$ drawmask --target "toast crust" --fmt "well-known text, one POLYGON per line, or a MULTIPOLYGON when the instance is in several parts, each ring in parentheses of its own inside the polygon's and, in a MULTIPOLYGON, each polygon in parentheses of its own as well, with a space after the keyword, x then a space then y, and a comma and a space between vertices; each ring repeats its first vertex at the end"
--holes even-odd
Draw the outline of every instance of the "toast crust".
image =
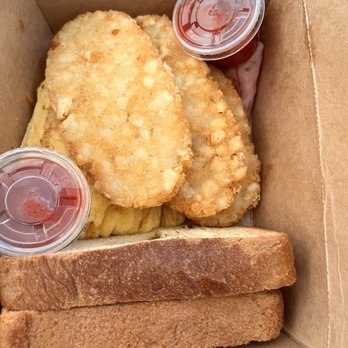
POLYGON ((81 308, 58 311, 39 312, 33 311, 3 312, 0 318, 0 328, 1 332, 0 347, 22 348, 27 347, 45 348, 78 347, 101 347, 105 348, 122 347, 195 347, 199 348, 212 347, 230 347, 245 344, 251 341, 266 341, 278 337, 283 321, 283 303, 280 291, 274 291, 261 293, 221 298, 205 298, 193 300, 152 302, 81 308))
POLYGON ((184 229, 167 230, 163 229, 153 233, 129 237, 112 238, 102 241, 97 240, 77 241, 70 247, 59 253, 33 256, 23 258, 5 257, 0 258, 0 293, 3 306, 8 309, 17 310, 32 309, 36 310, 65 309, 74 307, 103 305, 124 302, 150 301, 180 299, 191 299, 210 296, 217 297, 235 295, 279 288, 293 284, 296 278, 291 244, 286 233, 269 232, 259 229, 249 228, 206 229, 198 228, 190 230, 184 229), (140 240, 145 239, 158 238, 153 240, 140 240))

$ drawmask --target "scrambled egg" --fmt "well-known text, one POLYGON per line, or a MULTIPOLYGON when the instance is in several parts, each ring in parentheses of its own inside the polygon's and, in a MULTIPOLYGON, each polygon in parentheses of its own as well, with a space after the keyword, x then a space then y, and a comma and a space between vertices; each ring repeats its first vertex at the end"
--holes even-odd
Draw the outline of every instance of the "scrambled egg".
MULTIPOLYGON (((148 232, 160 226, 165 227, 170 227, 177 226, 185 222, 185 216, 165 206, 161 206, 145 209, 125 208, 112 204, 108 199, 98 192, 90 185, 92 201, 91 211, 87 228, 80 238, 85 239, 104 237, 108 237, 112 235, 123 235, 148 232)), ((31 121, 28 127, 21 146, 35 146, 48 147, 66 156, 69 156, 69 151, 60 134, 54 127, 54 115, 50 114, 50 101, 43 82, 38 90, 38 96, 37 101, 31 121)), ((91 182, 87 175, 87 181, 91 182)))

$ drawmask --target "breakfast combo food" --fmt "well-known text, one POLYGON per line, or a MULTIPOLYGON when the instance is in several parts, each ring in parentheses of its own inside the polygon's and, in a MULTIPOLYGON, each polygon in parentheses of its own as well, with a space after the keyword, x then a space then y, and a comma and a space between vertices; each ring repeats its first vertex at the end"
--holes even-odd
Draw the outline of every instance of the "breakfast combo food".
POLYGON ((257 205, 260 199, 260 163, 251 140, 251 129, 245 103, 252 104, 262 57, 258 33, 266 9, 262 0, 236 1, 186 1, 177 1, 172 20, 163 15, 144 15, 134 18, 123 12, 112 10, 83 13, 64 25, 54 37, 48 51, 44 80, 38 88, 35 108, 20 148, 0 155, 0 253, 0 295, 3 308, 0 318, 0 347, 40 347, 225 347, 275 339, 280 333, 283 321, 283 301, 280 288, 292 285, 296 279, 292 248, 287 234, 247 226, 231 227, 237 223, 257 205), (254 64, 253 75, 242 73, 254 64))

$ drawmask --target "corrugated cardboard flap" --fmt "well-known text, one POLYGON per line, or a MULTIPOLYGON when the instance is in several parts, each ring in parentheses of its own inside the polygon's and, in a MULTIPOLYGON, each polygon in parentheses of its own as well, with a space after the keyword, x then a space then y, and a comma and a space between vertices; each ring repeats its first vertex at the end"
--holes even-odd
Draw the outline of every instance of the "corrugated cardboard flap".
POLYGON ((337 1, 328 3, 314 0, 285 1, 272 0, 269 5, 263 33, 266 46, 264 65, 254 119, 256 144, 263 163, 263 201, 255 215, 255 225, 288 231, 293 241, 297 263, 298 279, 296 286, 284 292, 287 305, 286 331, 308 347, 347 347, 348 340, 345 317, 348 307, 344 307, 344 294, 348 289, 347 269, 347 255, 343 253, 348 247, 347 241, 344 237, 348 202, 345 192, 345 184, 348 178, 346 166, 348 155, 346 138, 348 126, 344 119, 347 101, 344 97, 344 84, 348 77, 345 35, 347 31, 344 20, 348 12, 348 5, 337 1))
POLYGON ((346 23, 348 12, 348 3, 336 0, 322 3, 312 0, 304 0, 307 15, 308 37, 311 53, 313 78, 316 101, 316 106, 322 177, 323 175, 323 210, 328 268, 328 284, 329 306, 328 314, 330 322, 328 342, 333 347, 348 347, 348 328, 346 323, 348 310, 348 257, 347 222, 348 200, 347 190, 348 176, 348 125, 347 121, 348 101, 347 97, 348 65, 348 44, 347 40, 348 30, 346 23))

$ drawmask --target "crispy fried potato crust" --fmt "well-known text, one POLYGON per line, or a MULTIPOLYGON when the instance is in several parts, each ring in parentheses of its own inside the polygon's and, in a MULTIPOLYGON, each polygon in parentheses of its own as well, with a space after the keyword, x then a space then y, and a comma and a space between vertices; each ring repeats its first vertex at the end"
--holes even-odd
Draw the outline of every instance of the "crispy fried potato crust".
MULTIPOLYGON (((177 226, 183 223, 185 219, 183 215, 165 206, 141 209, 131 208, 124 208, 113 204, 104 196, 93 188, 88 177, 85 172, 91 191, 91 195, 92 201, 89 222, 84 233, 81 234, 80 239, 86 239, 104 237, 108 237, 112 235, 118 235, 148 232, 160 226, 167 227, 177 226)), ((47 147, 71 158, 68 147, 62 136, 58 131, 54 119, 54 114, 50 106, 50 100, 43 82, 38 89, 36 106, 22 143, 22 146, 32 146, 47 147)))
POLYGON ((202 217, 212 215, 229 207, 235 194, 240 187, 239 183, 246 174, 244 148, 236 122, 224 99, 223 95, 218 86, 209 75, 209 68, 205 63, 187 55, 176 40, 172 27, 171 21, 165 16, 141 16, 136 19, 138 23, 149 35, 152 41, 159 50, 161 58, 169 65, 172 70, 182 98, 186 117, 191 131, 194 155, 192 165, 188 171, 185 183, 168 205, 192 218, 202 217))
POLYGON ((240 191, 236 194, 230 207, 213 216, 200 219, 195 219, 195 222, 203 226, 216 227, 222 227, 229 226, 241 219, 248 210, 256 206, 260 198, 260 162, 254 150, 254 147, 250 139, 250 125, 246 114, 244 111, 241 100, 237 92, 233 86, 231 80, 226 77, 223 72, 212 66, 210 66, 211 73, 214 79, 218 84, 224 94, 227 104, 232 111, 237 121, 245 148, 245 152, 247 167, 247 173, 244 179, 240 182, 241 186, 240 191))
POLYGON ((181 101, 171 71, 164 65, 151 41, 131 17, 121 12, 113 11, 98 11, 81 15, 65 25, 55 37, 48 55, 45 82, 58 128, 68 145, 70 152, 77 163, 88 172, 96 190, 110 199, 112 203, 125 207, 152 207, 168 201, 176 194, 185 179, 185 169, 190 163, 190 135, 185 119, 181 101))

